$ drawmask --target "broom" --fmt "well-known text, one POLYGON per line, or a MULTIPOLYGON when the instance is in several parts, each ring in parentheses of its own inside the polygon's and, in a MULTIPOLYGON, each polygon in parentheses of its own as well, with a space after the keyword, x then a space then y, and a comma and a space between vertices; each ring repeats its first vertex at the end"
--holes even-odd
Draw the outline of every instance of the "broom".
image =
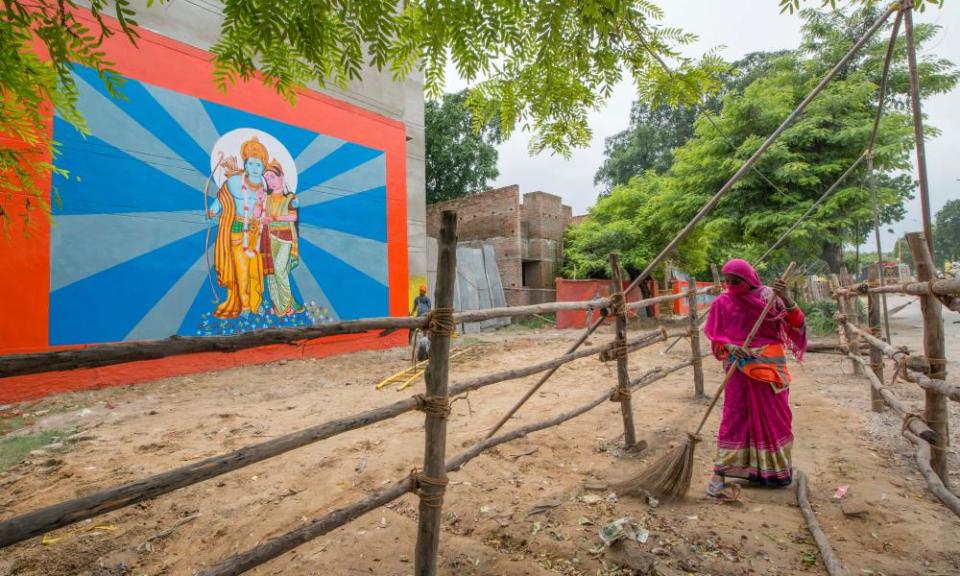
MULTIPOLYGON (((615 492, 626 495, 650 494, 664 500, 675 500, 683 497, 688 492, 692 477, 695 446, 701 439, 700 434, 711 412, 732 376, 737 369, 737 365, 734 361, 728 368, 723 381, 710 403, 695 432, 687 434, 687 438, 676 448, 665 454, 637 477, 620 484, 615 492)), ((742 345, 747 348, 777 299, 776 295, 772 295, 742 345)), ((780 278, 786 280, 795 266, 795 262, 791 262, 780 278)))

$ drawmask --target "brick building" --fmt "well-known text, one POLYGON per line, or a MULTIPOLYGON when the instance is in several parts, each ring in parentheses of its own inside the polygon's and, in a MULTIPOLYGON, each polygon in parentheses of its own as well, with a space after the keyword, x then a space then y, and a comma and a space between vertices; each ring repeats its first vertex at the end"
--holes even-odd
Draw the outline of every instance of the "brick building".
POLYGON ((556 296, 554 282, 561 264, 563 232, 573 216, 571 207, 564 205, 560 197, 540 191, 520 194, 519 186, 512 185, 458 199, 427 206, 427 235, 434 238, 439 235, 440 217, 443 210, 456 210, 458 214, 458 235, 460 241, 483 241, 494 246, 499 270, 507 302, 511 306, 554 301, 556 296))

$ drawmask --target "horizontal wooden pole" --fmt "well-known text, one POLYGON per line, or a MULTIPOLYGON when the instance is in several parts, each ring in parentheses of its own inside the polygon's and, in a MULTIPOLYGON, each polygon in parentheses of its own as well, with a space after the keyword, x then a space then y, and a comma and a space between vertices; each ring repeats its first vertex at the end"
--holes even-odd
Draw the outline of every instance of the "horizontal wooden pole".
POLYGON ((564 301, 521 306, 511 306, 458 312, 453 315, 456 323, 476 322, 486 320, 505 317, 518 317, 538 315, 562 311, 597 310, 610 306, 610 298, 601 298, 585 301, 564 301))
POLYGON ((810 532, 814 539, 827 572, 828 576, 847 576, 848 572, 843 564, 836 556, 825 533, 822 529, 817 519, 808 497, 808 486, 806 476, 803 472, 798 470, 796 475, 798 484, 797 493, 797 502, 810 532))
MULTIPOLYGON (((912 413, 904 406, 888 388, 884 387, 882 383, 879 379, 873 372, 868 361, 859 355, 855 354, 846 355, 864 368, 864 374, 869 380, 871 385, 881 396, 886 404, 890 406, 902 419, 912 413)), ((910 418, 907 422, 909 429, 915 434, 928 441, 933 442, 937 437, 935 432, 924 422, 918 418, 910 418)))
MULTIPOLYGON (((954 401, 960 402, 960 387, 939 379, 933 379, 922 373, 908 368, 908 379, 924 389, 934 391, 942 394, 954 401)), ((903 358, 910 355, 907 351, 895 348, 877 337, 862 330, 851 323, 847 322, 847 326, 870 345, 880 350, 887 357, 898 362, 903 358)))
MULTIPOLYGON (((200 576, 236 576, 279 556, 307 542, 331 531, 372 510, 384 505, 410 491, 413 487, 410 479, 406 478, 392 484, 379 492, 307 523, 291 531, 267 541, 249 550, 227 558, 216 565, 200 573, 200 576)), ((535 432, 559 425, 606 403, 614 389, 612 388, 591 402, 547 420, 542 421, 501 434, 479 442, 447 461, 445 467, 448 472, 458 470, 467 463, 489 449, 535 432)), ((639 379, 634 389, 647 385, 690 364, 686 362, 666 369, 653 369, 639 379)))
POLYGON ((915 445, 916 451, 915 456, 919 469, 927 482, 928 488, 943 504, 958 516, 960 516, 960 499, 947 488, 933 469, 931 462, 931 447, 929 443, 909 431, 904 430, 904 436, 907 438, 915 445))
POLYGON ((867 286, 863 285, 842 287, 836 291, 839 295, 853 295, 866 293, 883 294, 924 295, 947 296, 960 296, 960 278, 934 280, 930 282, 911 282, 896 284, 890 284, 878 286, 867 286))
POLYGON ((425 326, 425 319, 412 317, 386 317, 333 322, 304 327, 269 329, 226 336, 173 337, 162 340, 95 345, 83 348, 28 354, 7 355, 0 357, 0 378, 45 372, 97 367, 128 362, 150 360, 179 355, 207 352, 231 352, 273 344, 291 344, 327 336, 369 332, 375 330, 390 330, 407 329, 425 326))
MULTIPOLYGON (((82 348, 37 353, 0 356, 0 378, 47 372, 97 367, 128 362, 151 360, 180 355, 208 352, 234 352, 255 347, 278 344, 292 344, 327 336, 370 332, 376 330, 391 331, 426 327, 427 320, 422 317, 383 317, 357 320, 331 322, 305 327, 268 329, 228 336, 176 337, 160 340, 94 345, 82 348)), ((456 313, 453 318, 456 323, 474 322, 503 317, 521 317, 560 311, 601 309, 610 305, 610 299, 604 298, 586 301, 550 303, 526 306, 494 308, 456 313)), ((682 298, 684 294, 673 294, 631 303, 634 308, 682 298)))
MULTIPOLYGON (((678 293, 672 293, 637 301, 627 302, 625 306, 626 309, 633 309, 642 308, 661 303, 670 302, 687 298, 687 290, 685 289, 678 293)), ((711 294, 717 294, 720 290, 715 286, 698 289, 698 293, 711 294)))
MULTIPOLYGON (((414 396, 389 405, 321 424, 232 452, 210 458, 140 480, 53 505, 0 522, 0 548, 19 542, 74 523, 191 485, 279 455, 294 449, 353 430, 386 420, 416 409, 417 403, 414 396)), ((585 357, 597 355, 612 347, 608 344, 582 350, 520 369, 506 370, 489 374, 451 386, 449 395, 453 397, 497 383, 527 376, 585 357)), ((628 347, 648 346, 662 339, 663 331, 650 331, 628 340, 628 347)))

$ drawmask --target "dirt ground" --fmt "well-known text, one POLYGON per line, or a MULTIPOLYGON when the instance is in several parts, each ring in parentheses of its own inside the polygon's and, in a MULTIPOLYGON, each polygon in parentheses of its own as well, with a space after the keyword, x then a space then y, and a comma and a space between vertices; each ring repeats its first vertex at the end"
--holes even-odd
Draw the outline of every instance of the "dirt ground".
MULTIPOLYGON (((635 474, 695 424, 707 403, 693 399, 692 371, 687 368, 633 395, 638 434, 651 445, 639 455, 622 454, 620 408, 612 402, 565 424, 500 447, 450 475, 440 553, 442 574, 546 575, 551 574, 816 574, 824 572, 795 502, 795 490, 744 489, 741 503, 719 505, 702 495, 714 451, 708 438, 716 430, 718 409, 708 425, 707 441, 698 447, 693 490, 683 504, 662 504, 613 495, 606 486, 635 474), (649 532, 648 542, 606 551, 597 533, 601 525, 628 515, 649 532)), ((423 389, 422 383, 404 392, 373 389, 376 382, 405 366, 404 350, 388 350, 314 360, 284 362, 57 397, 14 408, 41 416, 14 435, 52 433, 65 437, 0 475, 0 517, 5 518, 392 401, 423 389)), ((349 433, 51 534, 51 544, 35 538, 0 552, 0 574, 29 576, 58 574, 103 575, 189 574, 360 497, 422 465, 422 413, 413 413, 349 433)), ((852 575, 951 575, 960 573, 960 520, 928 495, 894 415, 869 413, 868 388, 838 356, 813 354, 795 371, 790 400, 795 412, 795 465, 809 475, 811 496, 822 526, 852 575), (850 486, 842 501, 832 498, 838 486, 850 486)), ((295 575, 412 574, 417 500, 410 494, 251 572, 295 575)), ((512 328, 455 341, 472 349, 452 365, 451 382, 497 370, 525 365, 561 354, 578 333, 512 328)), ((589 358, 564 366, 507 426, 525 425, 586 402, 616 381, 615 366, 589 358)), ((455 454, 479 438, 537 377, 490 386, 453 405, 447 453, 455 454)), ((685 341, 663 356, 661 344, 630 355, 631 373, 676 363, 690 352, 685 341)), ((920 342, 910 309, 895 322, 896 344, 920 342)), ((923 397, 913 384, 898 383, 895 392, 916 407, 923 397)), ((711 358, 706 360, 708 393, 716 388, 723 374, 711 358)), ((598 344, 612 337, 607 329, 591 339, 598 344)), ((955 447, 950 460, 956 477, 958 460, 955 447)), ((960 429, 954 403, 954 432, 960 429)), ((948 315, 948 334, 957 335, 948 315)))

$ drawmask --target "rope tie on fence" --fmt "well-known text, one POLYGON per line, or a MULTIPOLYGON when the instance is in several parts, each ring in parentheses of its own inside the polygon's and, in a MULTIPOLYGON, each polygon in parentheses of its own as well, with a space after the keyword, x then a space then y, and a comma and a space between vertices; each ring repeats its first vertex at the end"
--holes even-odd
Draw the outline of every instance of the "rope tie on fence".
POLYGON ((423 412, 428 416, 434 416, 445 420, 449 416, 451 409, 451 404, 448 397, 444 396, 427 396, 423 394, 418 394, 414 396, 417 405, 416 409, 423 412))
POLYGON ((430 508, 441 508, 442 506, 446 487, 450 480, 445 476, 441 478, 431 478, 415 468, 411 470, 410 477, 413 484, 413 491, 420 499, 421 503, 430 508), (422 489, 427 486, 435 488, 435 492, 427 492, 422 489))
POLYGON ((625 340, 616 340, 609 346, 610 347, 600 352, 600 359, 602 362, 606 362, 619 359, 619 358, 628 356, 628 346, 625 340))
POLYGON ((618 315, 624 311, 625 307, 625 295, 623 291, 619 291, 610 295, 610 304, 611 314, 618 315))
POLYGON ((929 366, 928 376, 933 379, 942 380, 946 378, 946 367, 948 360, 945 358, 938 358, 926 356, 923 358, 928 362, 929 366), (939 368, 934 369, 935 366, 939 368))
POLYGON ((864 295, 868 294, 869 288, 870 288, 869 284, 865 282, 862 282, 857 284, 853 287, 857 293, 864 295))
POLYGON ((902 422, 902 428, 901 432, 906 431, 909 427, 911 421, 916 420, 920 421, 922 424, 927 425, 927 423, 923 418, 922 414, 915 412, 908 412, 903 415, 902 422))
POLYGON ((628 387, 623 387, 617 386, 612 392, 609 400, 612 402, 622 402, 631 398, 632 394, 632 390, 628 387))
POLYGON ((454 311, 452 308, 436 308, 427 314, 427 330, 433 336, 451 336, 455 330, 454 311))

